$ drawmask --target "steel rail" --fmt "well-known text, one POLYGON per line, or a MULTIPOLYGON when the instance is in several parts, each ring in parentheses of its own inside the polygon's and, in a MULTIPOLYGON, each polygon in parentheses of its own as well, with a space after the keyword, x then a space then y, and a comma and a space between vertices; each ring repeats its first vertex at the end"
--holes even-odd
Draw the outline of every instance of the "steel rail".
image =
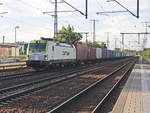
MULTIPOLYGON (((58 76, 54 76, 50 77, 52 76, 42 79, 41 79, 34 81, 21 84, 13 86, 14 87, 9 87, 1 89, 0 90, 0 94, 4 92, 6 92, 10 90, 12 90, 25 86, 33 85, 49 80, 53 80, 58 78, 63 77, 66 75, 70 76, 70 78, 72 73, 74 76, 75 71, 76 73, 81 74, 82 74, 82 71, 88 70, 86 69, 82 69, 84 70, 80 70, 81 72, 78 71, 78 73, 77 70, 72 71, 70 72, 64 73, 58 76)), ((57 75, 55 74, 60 74, 60 72, 56 73, 53 74, 57 75)), ((104 66, 100 67, 98 68, 104 68, 104 66)), ((92 70, 90 70, 86 71, 88 72, 92 70)), ((90 69, 92 67, 88 68, 90 69)), ((84 75, 84 72, 83 73, 84 75)))
MULTIPOLYGON (((31 72, 20 73, 7 75, 2 75, 0 76, 0 80, 4 80, 18 78, 23 77, 34 76, 35 75, 37 71, 29 71, 31 72), (34 75, 33 76, 33 74, 34 74, 34 75)), ((40 72, 41 72, 42 75, 43 71, 40 71, 38 71, 38 75, 39 73, 40 72)), ((51 73, 49 74, 53 74, 55 73, 51 73)), ((46 71, 44 71, 44 72, 48 72, 46 71)), ((82 66, 83 67, 84 69, 84 66, 82 66)), ((101 62, 100 64, 102 64, 101 62)), ((127 60, 127 59, 126 58, 126 60, 127 60)), ((118 61, 117 60, 117 62, 118 62, 118 61)), ((81 68, 81 67, 80 66, 80 68, 81 68)), ((85 68, 86 68, 87 67, 85 67, 85 68)), ((57 74, 57 73, 56 72, 56 74, 57 74)))
MULTIPOLYGON (((49 73, 49 71, 31 71, 29 72, 19 73, 15 74, 5 75, 0 76, 0 80, 6 80, 18 78, 25 77, 33 76, 37 76, 37 74, 38 72, 38 76, 40 74, 51 74, 49 76, 54 74, 58 74, 60 72, 56 71, 49 73)), ((83 68, 83 69, 88 67, 86 66, 81 66, 80 69, 83 68)), ((70 69, 72 70, 68 70, 71 71, 76 71, 74 69, 70 69)), ((99 65, 101 64, 97 64, 95 65, 99 65)), ((78 67, 77 66, 77 68, 78 68, 78 67)))
POLYGON ((120 81, 119 79, 116 83, 104 97, 101 101, 100 101, 92 112, 93 113, 97 113, 99 109, 102 105, 104 102, 105 100, 106 102, 106 100, 117 87, 119 84, 123 79, 127 73, 131 70, 135 63, 134 61, 134 63, 130 65, 126 72, 125 71, 123 75, 120 79, 120 81))
POLYGON ((31 76, 26 74, 32 74, 37 71, 28 71, 30 72, 26 72, 14 74, 2 75, 0 76, 0 80, 10 79, 23 77, 26 76, 31 76))
MULTIPOLYGON (((0 94, 4 92, 6 92, 10 90, 17 89, 24 86, 32 85, 43 82, 49 80, 54 79, 58 79, 56 78, 62 77, 66 75, 69 75, 70 73, 70 75, 75 73, 79 73, 83 71, 90 70, 91 68, 92 67, 90 67, 86 68, 88 67, 83 67, 83 69, 77 70, 71 70, 68 72, 61 74, 59 73, 61 73, 62 72, 58 72, 50 73, 50 76, 46 77, 48 78, 40 79, 38 80, 25 83, 13 86, 1 89, 0 90, 0 94), (58 76, 53 76, 57 74, 60 74, 60 75, 58 76)), ((103 68, 108 65, 112 65, 113 63, 112 62, 109 64, 104 64, 103 66, 99 67, 98 66, 99 69, 103 68)), ((97 69, 97 66, 101 65, 102 64, 97 64, 96 66, 95 64, 92 68, 93 68, 96 67, 97 69)), ((25 76, 32 76, 30 75, 22 75, 25 76)), ((127 60, 127 59, 123 61, 122 62, 128 61, 127 60)), ((118 62, 119 61, 115 62, 118 63, 118 62)))
POLYGON ((2 93, 0 96, 2 97, 0 98, 0 103, 1 103, 1 105, 3 105, 3 103, 6 103, 8 101, 12 100, 12 99, 21 97, 21 96, 30 95, 31 93, 42 90, 44 88, 48 87, 48 86, 53 85, 53 84, 60 83, 61 81, 64 81, 79 76, 79 75, 82 75, 87 73, 92 73, 92 72, 95 72, 95 71, 105 67, 105 66, 101 66, 101 67, 95 67, 91 69, 90 67, 89 69, 80 70, 81 71, 74 74, 73 72, 72 75, 68 75, 67 77, 66 74, 60 75, 59 77, 55 77, 53 80, 52 78, 46 78, 46 79, 43 79, 41 81, 36 81, 31 83, 28 83, 28 84, 23 84, 23 85, 20 85, 16 87, 4 88, 4 89, 0 90, 0 92, 2 93), (29 88, 22 88, 24 86, 24 87, 29 87, 29 88), (19 91, 15 91, 16 89, 19 89, 19 91), (22 88, 22 90, 19 89, 19 88, 22 88), (61 76, 62 78, 59 78, 61 76), (56 78, 59 78, 59 79, 56 79, 56 78), (42 85, 39 84, 41 83, 42 85), (48 80, 50 80, 49 82, 48 80), (29 86, 31 86, 30 88, 29 86), (44 82, 46 82, 44 83, 44 82), (13 91, 11 92, 11 91, 13 91), (7 92, 5 93, 5 92, 7 92), (65 77, 64 76, 65 76, 65 77), (10 92, 9 92, 10 91, 10 92), (7 93, 7 94, 6 94, 7 93))
MULTIPOLYGON (((55 71, 51 73, 49 73, 49 71, 31 71, 29 72, 20 73, 14 74, 4 75, 0 76, 0 80, 4 80, 18 78, 22 77, 35 76, 37 72, 39 74, 39 72, 41 73, 40 74, 44 74, 42 73, 47 74, 45 73, 54 74, 56 73, 57 74, 55 71), (34 74, 34 75, 33 76, 33 74, 34 74)), ((83 69, 85 66, 82 66, 83 69)), ((81 68, 81 67, 80 66, 80 68, 81 68)), ((57 70, 57 72, 58 72, 58 71, 57 70)))
MULTIPOLYGON (((7 101, 11 100, 11 98, 16 98, 14 97, 20 96, 27 95, 27 94, 32 92, 32 93, 36 91, 44 88, 51 85, 62 82, 63 81, 65 81, 72 78, 83 75, 84 74, 92 72, 96 70, 100 70, 98 69, 103 68, 106 66, 102 66, 100 67, 96 67, 95 69, 95 67, 92 69, 84 69, 84 72, 83 70, 74 74, 74 72, 70 75, 66 76, 66 74, 63 74, 59 76, 55 77, 48 78, 32 82, 19 85, 12 87, 1 89, 0 92, 1 93, 0 96, 0 104, 2 104, 6 102, 7 101), (30 88, 25 89, 18 91, 20 92, 16 91, 16 93, 14 90, 24 87, 28 87, 31 86, 30 88), (46 82, 45 84, 41 82, 46 82), (42 83, 42 85, 38 85, 41 83, 42 83), (47 81, 50 80, 49 82, 47 81), (12 91, 13 93, 10 92, 12 91), (58 78, 60 79, 57 79, 58 78)), ((68 72, 67 74, 69 74, 68 72)))
POLYGON ((89 73, 95 72, 95 71, 105 67, 106 66, 103 66, 99 67, 95 67, 91 69, 91 67, 88 69, 84 69, 79 71, 75 73, 76 72, 71 73, 63 74, 56 77, 54 77, 43 79, 36 81, 32 82, 19 85, 7 88, 1 89, 0 91, 1 95, 0 93, 1 98, 0 96, 0 101, 1 105, 7 101, 8 101, 14 98, 19 98, 17 97, 28 95, 33 92, 37 91, 41 91, 40 90, 54 84, 59 83, 66 80, 79 76, 84 74, 89 73), (22 90, 19 89, 20 88, 22 88, 22 90), (20 90, 18 91, 17 91, 18 89, 20 90), (66 76, 67 75, 69 76, 66 76), (62 78, 59 78, 60 77, 62 78), (60 79, 57 79, 58 78, 60 79))
POLYGON ((67 105, 72 102, 72 101, 76 99, 85 93, 89 90, 91 89, 98 84, 106 79, 120 70, 129 64, 129 62, 121 66, 118 66, 120 67, 114 70, 114 71, 110 73, 106 76, 102 78, 101 78, 89 86, 78 93, 64 102, 59 105, 47 113, 59 113, 60 110, 64 108, 63 107, 67 105))

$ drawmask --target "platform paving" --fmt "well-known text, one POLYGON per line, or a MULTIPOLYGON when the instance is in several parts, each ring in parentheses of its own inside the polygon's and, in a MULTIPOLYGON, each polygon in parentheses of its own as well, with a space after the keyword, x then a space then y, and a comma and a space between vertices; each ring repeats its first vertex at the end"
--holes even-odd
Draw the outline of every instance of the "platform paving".
POLYGON ((150 113, 150 65, 148 64, 136 64, 133 70, 132 70, 131 74, 126 83, 115 105, 111 113, 150 113))

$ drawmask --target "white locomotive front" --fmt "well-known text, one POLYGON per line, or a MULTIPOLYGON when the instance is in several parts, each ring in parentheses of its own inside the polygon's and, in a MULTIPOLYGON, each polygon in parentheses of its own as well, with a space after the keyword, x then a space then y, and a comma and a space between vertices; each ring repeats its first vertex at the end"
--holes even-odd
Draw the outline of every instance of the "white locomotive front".
POLYGON ((74 46, 73 45, 65 44, 67 43, 62 43, 51 40, 34 40, 30 42, 29 47, 29 53, 28 58, 27 65, 34 68, 41 68, 48 67, 50 65, 60 64, 71 63, 76 61, 76 50, 74 46))

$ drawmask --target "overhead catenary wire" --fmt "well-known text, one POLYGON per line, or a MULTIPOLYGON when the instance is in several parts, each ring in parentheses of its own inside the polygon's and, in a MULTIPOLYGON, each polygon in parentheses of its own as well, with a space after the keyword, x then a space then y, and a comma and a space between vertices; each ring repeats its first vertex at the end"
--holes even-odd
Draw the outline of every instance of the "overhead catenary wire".
MULTIPOLYGON (((125 12, 126 11, 127 12, 129 13, 133 16, 137 18, 139 18, 139 0, 137 0, 137 13, 135 14, 126 7, 125 6, 121 4, 122 3, 117 0, 107 0, 107 2, 111 2, 114 1, 115 2, 125 10, 125 11, 113 11, 106 12, 102 12, 102 14, 115 13, 125 12)), ((101 14, 101 12, 96 13, 99 14, 101 14)))
MULTIPOLYGON (((127 12, 127 11, 115 11, 115 12, 114 11, 109 11, 108 13, 116 13, 116 12, 127 12)), ((104 12, 104 14, 108 12, 104 11, 103 12, 99 12, 103 14, 103 12, 104 12)), ((134 25, 133 21, 129 22, 134 25)), ((120 30, 119 28, 117 28, 119 32, 120 30)), ((110 2, 108 2, 110 5, 109 6, 111 6, 110 2)), ((116 17, 119 20, 118 16, 116 17)), ((113 21, 116 21, 116 20, 113 19, 113 21)), ((113 9, 113 7, 110 8, 113 9)), ((98 0, 96 0, 97 2, 98 0)), ((110 15, 108 15, 110 17, 110 15)), ((117 21, 118 24, 118 21, 117 21)), ((115 23, 116 23, 116 22, 115 23)), ((120 24, 119 24, 120 25, 120 24)))
POLYGON ((82 15, 86 16, 85 15, 82 11, 81 11, 76 8, 72 5, 64 0, 62 0, 65 4, 66 2, 66 4, 74 9, 82 15))
POLYGON ((38 10, 38 11, 43 12, 43 10, 30 4, 22 0, 17 0, 17 1, 22 3, 31 8, 38 10))
POLYGON ((101 3, 97 0, 96 1, 98 5, 99 10, 100 10, 103 9, 101 10, 105 11, 103 6, 101 5, 102 1, 101 3), (101 8, 101 9, 100 9, 100 8, 101 8))

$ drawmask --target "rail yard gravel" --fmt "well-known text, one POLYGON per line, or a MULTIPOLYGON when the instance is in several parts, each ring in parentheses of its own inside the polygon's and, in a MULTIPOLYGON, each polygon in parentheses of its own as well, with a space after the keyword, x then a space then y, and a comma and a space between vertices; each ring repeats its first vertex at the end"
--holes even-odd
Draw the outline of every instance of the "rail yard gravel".
POLYGON ((0 107, 0 112, 8 113, 12 112, 19 113, 44 113, 49 110, 50 110, 64 101, 68 98, 72 96, 95 81, 103 77, 110 72, 116 68, 113 66, 109 66, 111 67, 107 67, 107 69, 100 70, 100 71, 93 74, 88 74, 75 78, 53 86, 31 96, 25 97, 15 102, 15 105, 14 103, 7 105, 3 107, 0 107))

